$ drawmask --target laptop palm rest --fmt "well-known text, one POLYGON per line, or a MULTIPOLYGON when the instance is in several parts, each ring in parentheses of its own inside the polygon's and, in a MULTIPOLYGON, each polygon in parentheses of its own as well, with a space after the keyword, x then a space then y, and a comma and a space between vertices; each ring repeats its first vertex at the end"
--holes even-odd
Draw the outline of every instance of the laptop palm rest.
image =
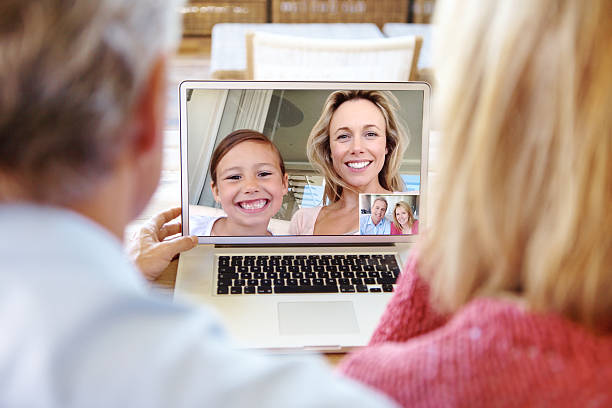
POLYGON ((352 334, 359 333, 359 329, 352 301, 333 301, 327 302, 317 301, 315 302, 278 302, 279 329, 280 335, 307 335, 330 334, 352 334))

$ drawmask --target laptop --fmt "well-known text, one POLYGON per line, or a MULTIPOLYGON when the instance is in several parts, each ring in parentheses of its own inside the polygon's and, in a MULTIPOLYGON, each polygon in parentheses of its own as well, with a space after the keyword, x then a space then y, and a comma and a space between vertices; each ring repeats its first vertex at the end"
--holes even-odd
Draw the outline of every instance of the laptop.
MULTIPOLYGON (((226 327, 241 347, 280 350, 347 351, 367 344, 394 290, 397 278, 418 235, 426 226, 426 206, 430 89, 429 84, 416 82, 271 82, 249 81, 184 81, 179 86, 180 110, 182 221, 184 235, 197 233, 200 245, 180 256, 174 295, 177 299, 209 305, 216 309, 226 327), (317 235, 309 234, 293 235, 296 211, 307 212, 322 206, 326 179, 309 161, 306 151, 309 134, 321 115, 327 98, 338 90, 377 90, 397 101, 396 117, 407 131, 409 143, 400 161, 399 172, 403 186, 390 194, 363 193, 359 197, 359 230, 349 233, 317 235), (215 149, 226 136, 239 129, 251 129, 264 134, 277 148, 284 162, 287 178, 286 192, 278 200, 278 211, 270 219, 266 233, 250 236, 217 234, 232 218, 219 203, 211 186, 210 161, 215 149), (414 221, 409 232, 391 236, 390 228, 398 231, 394 216, 406 218, 409 212, 414 221)), ((259 211, 245 205, 240 211, 259 211)), ((246 162, 252 158, 243 153, 246 162)))

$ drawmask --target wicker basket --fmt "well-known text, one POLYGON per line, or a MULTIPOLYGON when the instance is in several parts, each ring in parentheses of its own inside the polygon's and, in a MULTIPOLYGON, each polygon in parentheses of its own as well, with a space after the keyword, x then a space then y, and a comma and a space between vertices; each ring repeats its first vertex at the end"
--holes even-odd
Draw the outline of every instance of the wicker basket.
POLYGON ((413 0, 412 9, 412 13, 413 17, 412 22, 417 23, 431 23, 431 19, 432 17, 435 4, 435 0, 413 0))
POLYGON ((387 22, 406 22, 408 17, 409 0, 272 0, 271 15, 272 22, 281 23, 374 23, 380 26, 387 22))
POLYGON ((261 0, 241 1, 236 0, 232 1, 224 1, 192 2, 188 3, 182 8, 183 20, 183 34, 188 36, 191 35, 210 35, 214 24, 227 22, 238 23, 263 23, 267 22, 267 0, 261 0))

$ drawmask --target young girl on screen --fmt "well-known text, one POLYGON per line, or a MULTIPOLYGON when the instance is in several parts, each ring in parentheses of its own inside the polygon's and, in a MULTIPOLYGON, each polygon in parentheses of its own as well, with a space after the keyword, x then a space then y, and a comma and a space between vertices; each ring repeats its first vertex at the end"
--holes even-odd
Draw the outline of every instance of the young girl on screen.
POLYGON ((194 216, 190 232, 195 235, 232 236, 241 236, 272 235, 268 230, 269 221, 280 209, 284 196, 288 190, 288 176, 285 170, 284 162, 276 146, 264 135, 256 131, 243 129, 234 131, 222 140, 213 153, 210 165, 211 187, 215 200, 220 203, 226 215, 221 217, 201 216, 194 216))

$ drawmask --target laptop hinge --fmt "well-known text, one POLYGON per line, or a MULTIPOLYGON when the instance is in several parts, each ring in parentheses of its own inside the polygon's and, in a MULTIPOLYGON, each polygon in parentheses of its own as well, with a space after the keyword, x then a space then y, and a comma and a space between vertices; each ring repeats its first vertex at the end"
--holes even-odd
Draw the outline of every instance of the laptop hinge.
MULTIPOLYGON (((290 244, 284 243, 282 244, 215 244, 215 248, 238 248, 242 247, 257 248, 267 248, 280 247, 285 248, 289 247, 294 248, 300 247, 304 248, 319 247, 322 245, 318 244, 290 244)), ((326 243, 324 247, 372 247, 373 243, 361 243, 339 244, 330 244, 326 243)), ((377 243, 376 245, 380 247, 392 247, 396 244, 392 243, 377 243)))

